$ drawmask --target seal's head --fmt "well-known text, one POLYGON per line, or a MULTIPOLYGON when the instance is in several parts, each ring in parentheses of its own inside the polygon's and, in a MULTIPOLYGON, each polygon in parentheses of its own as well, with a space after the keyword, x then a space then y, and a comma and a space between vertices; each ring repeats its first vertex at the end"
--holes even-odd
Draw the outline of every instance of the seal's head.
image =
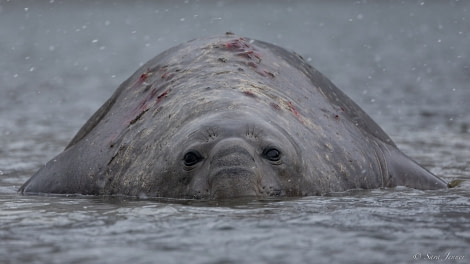
POLYGON ((175 135, 175 139, 179 139, 177 151, 172 152, 171 158, 173 162, 171 166, 175 173, 178 182, 186 186, 186 191, 190 196, 200 198, 228 198, 248 196, 266 197, 271 196, 299 195, 296 186, 295 175, 300 175, 298 163, 299 158, 296 144, 283 128, 272 122, 267 121, 258 114, 249 114, 239 111, 229 113, 215 114, 206 118, 202 122, 191 122, 185 126, 175 135))

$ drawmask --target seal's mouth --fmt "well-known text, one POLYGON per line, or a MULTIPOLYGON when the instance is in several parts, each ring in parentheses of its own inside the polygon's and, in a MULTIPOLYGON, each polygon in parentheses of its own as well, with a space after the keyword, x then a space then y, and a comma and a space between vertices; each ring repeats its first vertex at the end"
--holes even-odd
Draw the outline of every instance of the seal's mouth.
POLYGON ((258 184, 258 177, 253 170, 240 167, 228 167, 216 170, 216 172, 211 175, 210 188, 211 198, 215 199, 234 198, 239 197, 254 196, 258 196, 257 188, 258 184))

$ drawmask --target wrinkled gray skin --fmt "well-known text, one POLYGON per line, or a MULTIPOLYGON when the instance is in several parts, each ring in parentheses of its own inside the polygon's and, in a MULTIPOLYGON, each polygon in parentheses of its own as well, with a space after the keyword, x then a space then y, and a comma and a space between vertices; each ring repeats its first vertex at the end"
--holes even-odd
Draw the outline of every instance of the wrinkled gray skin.
POLYGON ((372 119, 324 76, 305 62, 299 55, 268 43, 244 38, 231 34, 194 40, 165 51, 147 63, 119 87, 112 97, 90 118, 62 153, 50 161, 19 189, 24 193, 39 193, 113 195, 126 195, 130 196, 221 199, 248 196, 260 197, 321 195, 327 193, 359 188, 366 189, 401 185, 421 189, 448 188, 446 183, 418 165, 398 150, 394 143, 372 119))

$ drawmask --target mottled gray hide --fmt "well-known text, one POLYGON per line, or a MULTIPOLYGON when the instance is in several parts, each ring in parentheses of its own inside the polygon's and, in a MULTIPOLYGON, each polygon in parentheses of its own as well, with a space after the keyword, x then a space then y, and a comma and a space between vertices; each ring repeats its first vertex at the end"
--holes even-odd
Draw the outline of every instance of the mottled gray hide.
POLYGON ((268 43, 228 34, 194 40, 170 49, 152 59, 121 85, 111 98, 90 118, 62 153, 50 161, 19 189, 24 193, 39 193, 111 195, 124 195, 146 197, 200 198, 218 199, 249 196, 257 197, 318 195, 358 188, 367 189, 401 185, 421 189, 447 188, 446 183, 423 168, 399 151, 393 142, 371 118, 324 76, 304 61, 299 55, 268 43))

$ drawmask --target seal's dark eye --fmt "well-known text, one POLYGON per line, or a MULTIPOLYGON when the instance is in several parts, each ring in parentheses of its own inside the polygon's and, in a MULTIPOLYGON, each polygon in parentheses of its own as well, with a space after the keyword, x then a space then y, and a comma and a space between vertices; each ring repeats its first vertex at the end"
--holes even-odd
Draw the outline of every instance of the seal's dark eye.
POLYGON ((196 164, 204 158, 198 153, 200 152, 194 151, 193 150, 188 152, 184 155, 183 161, 184 159, 184 165, 188 166, 192 166, 196 164))
POLYGON ((277 149, 273 147, 267 147, 263 152, 263 156, 267 159, 271 161, 279 161, 281 157, 281 152, 277 149))

